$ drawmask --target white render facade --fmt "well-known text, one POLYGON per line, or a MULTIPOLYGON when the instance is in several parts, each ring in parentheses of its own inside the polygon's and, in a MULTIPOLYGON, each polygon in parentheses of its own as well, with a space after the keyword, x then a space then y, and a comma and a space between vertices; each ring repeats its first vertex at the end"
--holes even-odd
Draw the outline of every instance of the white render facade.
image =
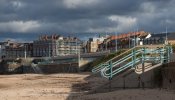
POLYGON ((82 46, 82 42, 78 39, 74 37, 62 37, 58 35, 53 35, 51 36, 45 36, 41 38, 40 39, 33 42, 33 56, 36 57, 50 57, 59 56, 70 55, 77 54, 79 51, 80 49, 80 52, 83 52, 82 46))

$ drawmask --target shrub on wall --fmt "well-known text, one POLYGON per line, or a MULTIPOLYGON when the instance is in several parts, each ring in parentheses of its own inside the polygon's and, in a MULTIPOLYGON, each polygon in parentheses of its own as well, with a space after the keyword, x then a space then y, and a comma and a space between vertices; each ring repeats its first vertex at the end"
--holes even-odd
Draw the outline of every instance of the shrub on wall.
POLYGON ((172 45, 173 51, 175 54, 175 44, 172 45))

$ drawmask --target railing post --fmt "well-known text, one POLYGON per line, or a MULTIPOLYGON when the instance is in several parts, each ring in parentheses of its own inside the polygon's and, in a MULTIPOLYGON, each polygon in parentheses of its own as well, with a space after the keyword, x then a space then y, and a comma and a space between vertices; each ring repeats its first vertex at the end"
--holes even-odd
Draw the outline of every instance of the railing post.
POLYGON ((170 48, 168 45, 167 50, 167 63, 169 63, 170 59, 170 51, 171 53, 170 48))
POLYGON ((167 51, 167 48, 163 47, 162 51, 163 49, 163 53, 160 49, 161 53, 161 56, 162 54, 163 60, 162 59, 161 63, 167 63, 165 62, 167 58, 165 55, 165 51, 167 51))
POLYGON ((166 63, 168 63, 169 53, 168 47, 166 47, 166 63))
POLYGON ((112 71, 112 67, 113 67, 112 61, 109 62, 110 71, 110 75, 109 80, 112 80, 113 75, 112 71))
POLYGON ((110 68, 109 72, 110 70, 109 74, 110 72, 109 83, 109 92, 111 92, 111 81, 113 76, 112 69, 113 65, 111 60, 109 63, 109 68, 110 68))
POLYGON ((170 49, 171 49, 170 53, 173 53, 173 49, 171 45, 170 49))
POLYGON ((164 53, 166 52, 164 51, 168 52, 168 48, 166 46, 166 49, 162 48, 160 50, 160 59, 161 63, 164 63, 165 57, 166 59, 166 64, 168 62, 168 58, 169 58, 167 53, 167 57, 166 58, 164 53))
POLYGON ((134 66, 136 62, 136 50, 134 50, 134 66))
POLYGON ((132 69, 134 66, 133 62, 134 60, 134 50, 132 50, 132 69))
POLYGON ((135 63, 136 56, 135 53, 135 49, 133 49, 132 52, 132 64, 133 62, 132 67, 134 67, 135 63))
POLYGON ((142 61, 142 74, 144 71, 144 67, 145 55, 145 48, 143 46, 142 51, 142 56, 141 61, 142 59, 141 63, 142 61))
POLYGON ((165 48, 159 50, 160 58, 160 62, 163 63, 164 59, 161 58, 164 58, 164 50, 163 52, 164 49, 165 48))
POLYGON ((169 51, 167 46, 164 48, 162 49, 166 51, 164 52, 163 53, 164 59, 164 63, 168 63, 169 56, 168 58, 169 54, 168 53, 169 51))

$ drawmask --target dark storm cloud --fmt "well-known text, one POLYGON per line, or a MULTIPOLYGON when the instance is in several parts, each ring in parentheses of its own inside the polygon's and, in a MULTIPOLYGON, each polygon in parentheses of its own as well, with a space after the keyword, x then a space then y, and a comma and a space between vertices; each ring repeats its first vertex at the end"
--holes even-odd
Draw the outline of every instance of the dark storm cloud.
MULTIPOLYGON (((106 16, 112 14, 128 14, 131 12, 136 11, 139 7, 139 2, 133 2, 126 0, 119 1, 113 0, 110 1, 110 2, 107 0, 96 0, 99 1, 98 4, 97 4, 93 6, 80 6, 70 9, 72 8, 67 8, 66 5, 64 5, 62 0, 50 0, 52 1, 35 0, 35 2, 30 1, 32 0, 20 1, 18 0, 16 4, 11 0, 11 2, 7 4, 6 5, 2 12, 4 12, 5 15, 12 15, 8 17, 14 17, 10 20, 15 20, 13 19, 20 20, 31 20, 50 21, 66 21, 78 19, 82 19, 87 18, 87 19, 96 18, 100 16, 106 16), (17 7, 20 6, 21 4, 21 7, 17 7)), ((77 1, 77 2, 82 0, 74 0, 77 1)))
MULTIPOLYGON (((12 34, 18 33, 23 35, 13 35, 17 37, 26 38, 33 35, 34 33, 41 34, 57 33, 71 35, 73 33, 82 34, 78 36, 88 35, 86 33, 109 32, 124 32, 133 31, 138 28, 147 31, 155 32, 159 32, 163 31, 166 26, 168 26, 170 31, 175 31, 173 27, 175 24, 175 19, 174 14, 175 10, 174 8, 175 4, 174 0, 0 0, 0 28, 1 38, 6 38, 9 36, 3 34, 7 33, 12 34)), ((31 39, 36 37, 34 35, 31 39)))

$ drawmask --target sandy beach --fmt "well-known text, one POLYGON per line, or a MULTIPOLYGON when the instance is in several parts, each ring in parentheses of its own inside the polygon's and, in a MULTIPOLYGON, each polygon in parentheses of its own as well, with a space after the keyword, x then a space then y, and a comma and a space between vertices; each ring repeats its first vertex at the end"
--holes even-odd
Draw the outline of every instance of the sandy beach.
POLYGON ((29 74, 9 75, 0 75, 0 100, 108 100, 159 100, 175 100, 175 96, 173 91, 166 90, 162 89, 163 90, 155 89, 144 89, 146 90, 138 89, 132 89, 118 90, 111 92, 105 93, 89 94, 85 94, 89 91, 102 84, 106 81, 99 77, 87 77, 91 74, 89 73, 82 73, 78 74, 52 74, 48 75, 34 74, 29 74))

